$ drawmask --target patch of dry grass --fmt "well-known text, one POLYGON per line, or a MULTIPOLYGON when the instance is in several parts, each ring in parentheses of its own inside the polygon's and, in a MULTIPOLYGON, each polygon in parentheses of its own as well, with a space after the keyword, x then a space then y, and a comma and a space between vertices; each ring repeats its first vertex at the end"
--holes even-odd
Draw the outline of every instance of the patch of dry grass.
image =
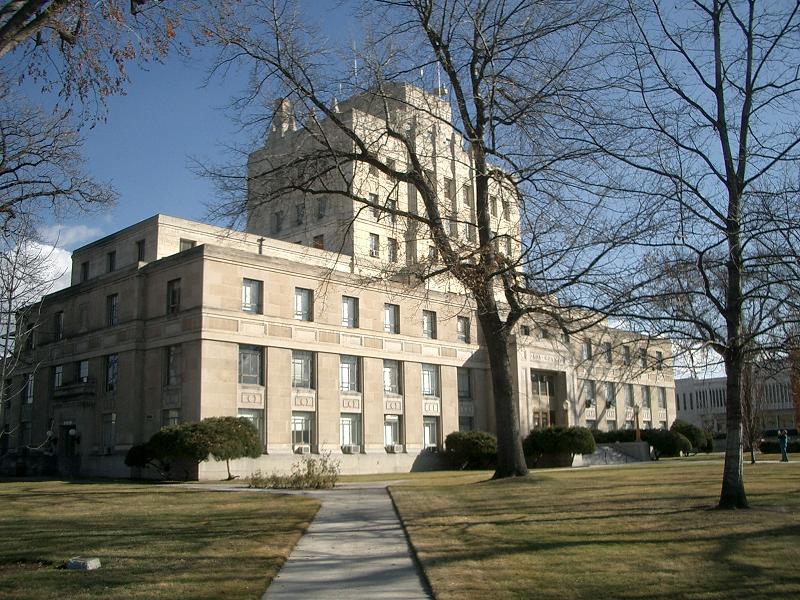
POLYGON ((719 493, 722 464, 670 462, 635 467, 537 472, 533 477, 444 487, 393 487, 391 491, 437 599, 459 598, 616 599, 651 598, 721 599, 744 598, 752 600, 800 597, 800 463, 746 465, 746 484, 752 509, 744 511, 712 511, 719 493))
POLYGON ((0 552, 0 598, 140 599, 161 598, 259 598, 317 512, 320 503, 311 499, 254 492, 214 492, 151 484, 62 482, 17 482, 0 484, 0 531, 4 532, 0 552), (98 571, 80 572, 57 569, 58 565, 75 555, 100 557, 102 568, 98 571))

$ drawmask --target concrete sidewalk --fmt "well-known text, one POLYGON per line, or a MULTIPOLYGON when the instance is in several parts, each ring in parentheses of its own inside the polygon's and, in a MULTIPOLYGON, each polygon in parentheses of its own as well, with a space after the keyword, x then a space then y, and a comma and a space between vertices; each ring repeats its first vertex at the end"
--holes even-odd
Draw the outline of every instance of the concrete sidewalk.
POLYGON ((365 599, 427 599, 431 596, 411 554, 405 535, 384 484, 368 485, 346 485, 330 491, 307 493, 322 501, 321 509, 264 595, 264 600, 277 600, 307 598, 365 599))

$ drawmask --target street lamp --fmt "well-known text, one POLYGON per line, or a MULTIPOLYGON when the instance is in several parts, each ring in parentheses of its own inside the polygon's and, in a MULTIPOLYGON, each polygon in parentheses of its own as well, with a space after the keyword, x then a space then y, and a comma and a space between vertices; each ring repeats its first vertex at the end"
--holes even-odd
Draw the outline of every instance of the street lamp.
POLYGON ((640 408, 638 405, 634 405, 635 429, 635 439, 637 442, 641 441, 641 436, 639 420, 639 414, 640 408))

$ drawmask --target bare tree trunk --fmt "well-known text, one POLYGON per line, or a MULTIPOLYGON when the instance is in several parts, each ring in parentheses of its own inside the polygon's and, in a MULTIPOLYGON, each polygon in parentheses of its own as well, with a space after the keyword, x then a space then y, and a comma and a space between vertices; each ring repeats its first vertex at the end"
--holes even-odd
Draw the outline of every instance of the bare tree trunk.
POLYGON ((726 406, 726 422, 727 434, 722 486, 718 508, 723 509, 748 508, 743 476, 742 416, 740 390, 740 382, 742 370, 742 361, 735 350, 730 353, 725 362, 727 379, 726 384, 727 399, 726 406))
POLYGON ((508 349, 508 333, 496 310, 492 312, 479 312, 479 320, 484 333, 490 366, 495 409, 497 438, 497 467, 493 478, 499 478, 527 475, 528 471, 525 461, 520 435, 518 415, 513 393, 511 367, 508 349))

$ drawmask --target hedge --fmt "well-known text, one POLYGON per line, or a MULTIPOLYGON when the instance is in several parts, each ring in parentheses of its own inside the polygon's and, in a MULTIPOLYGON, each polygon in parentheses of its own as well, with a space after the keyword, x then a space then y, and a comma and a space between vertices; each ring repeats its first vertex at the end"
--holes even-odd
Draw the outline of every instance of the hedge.
POLYGON ((447 435, 445 440, 446 454, 448 460, 453 467, 459 469, 487 469, 496 467, 497 455, 497 444, 496 437, 490 433, 478 431, 456 432, 447 435))
POLYGON ((550 427, 552 428, 532 430, 523 442, 523 448, 526 456, 532 458, 535 463, 544 454, 569 454, 573 456, 577 454, 592 454, 596 449, 596 444, 591 432, 587 428, 581 427, 550 427))
MULTIPOLYGON (((649 443, 652 447, 655 458, 663 457, 679 456, 690 452, 693 444, 680 432, 652 429, 640 429, 642 441, 649 443)), ((618 442, 635 442, 635 430, 616 430, 607 432, 592 430, 592 434, 597 443, 612 444, 618 442)))

